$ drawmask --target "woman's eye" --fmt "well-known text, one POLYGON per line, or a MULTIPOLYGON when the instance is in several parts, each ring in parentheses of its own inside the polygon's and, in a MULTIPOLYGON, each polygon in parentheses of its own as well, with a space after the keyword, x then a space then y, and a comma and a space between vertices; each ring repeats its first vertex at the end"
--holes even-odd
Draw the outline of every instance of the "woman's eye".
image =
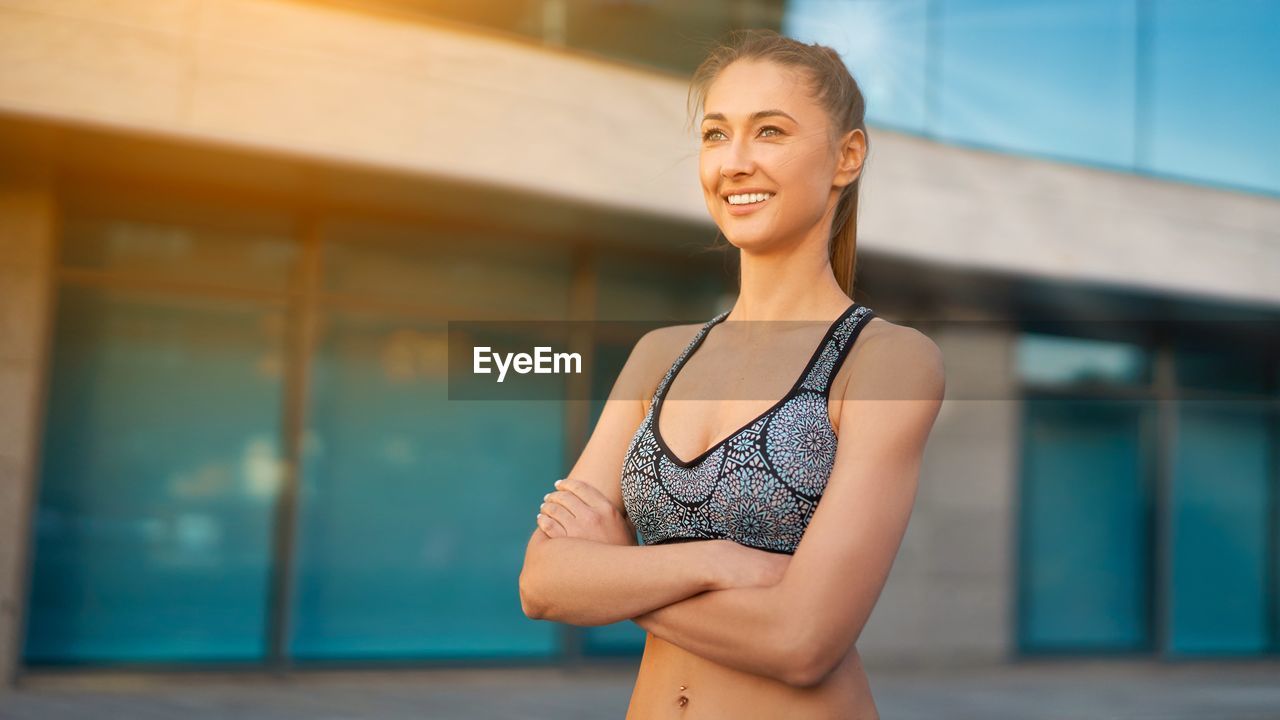
MULTIPOLYGON (((707 141, 713 139, 713 135, 724 135, 719 129, 711 129, 703 133, 702 140, 707 141)), ((773 126, 765 126, 761 128, 760 133, 771 130, 779 134, 783 134, 780 128, 773 126)))

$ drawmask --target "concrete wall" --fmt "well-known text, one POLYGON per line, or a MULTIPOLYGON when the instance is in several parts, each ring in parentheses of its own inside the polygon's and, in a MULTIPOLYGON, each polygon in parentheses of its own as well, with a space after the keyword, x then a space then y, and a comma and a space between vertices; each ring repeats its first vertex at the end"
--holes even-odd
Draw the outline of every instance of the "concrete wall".
POLYGON ((1016 397, 1013 346, 1016 337, 1003 328, 958 322, 927 332, 943 352, 947 375, 947 393, 926 449, 915 509, 886 586, 857 644, 868 666, 968 662, 1002 662, 1012 657, 1016 641, 1014 605, 1016 575, 1014 530, 1020 403, 1016 397))
POLYGON ((20 650, 26 583, 30 515, 37 474, 37 432, 41 424, 44 379, 47 362, 46 339, 51 296, 55 212, 52 192, 46 173, 6 162, 0 164, 0 691, 13 675, 20 650))
MULTIPOLYGON (((643 71, 493 34, 471 34, 421 19, 274 0, 0 0, 0 111, 61 121, 114 126, 208 143, 222 143, 526 190, 535 194, 709 224, 697 176, 697 142, 684 128, 686 79, 643 71)), ((975 267, 1272 304, 1280 303, 1280 200, 1028 158, 957 148, 874 128, 860 224, 860 249, 975 267)))
POLYGON ((1222 299, 1274 307, 1280 304, 1280 199, 1036 159, 949 146, 873 130, 873 143, 860 210, 860 246, 961 268, 976 268, 1003 271, 1025 277, 1073 281, 1184 296, 1222 299))
POLYGON ((695 174, 684 161, 696 156, 696 146, 683 140, 684 90, 676 79, 486 34, 460 34, 454 27, 299 2, 247 0, 0 0, 0 109, 163 134, 474 181, 632 209, 705 214, 695 174))

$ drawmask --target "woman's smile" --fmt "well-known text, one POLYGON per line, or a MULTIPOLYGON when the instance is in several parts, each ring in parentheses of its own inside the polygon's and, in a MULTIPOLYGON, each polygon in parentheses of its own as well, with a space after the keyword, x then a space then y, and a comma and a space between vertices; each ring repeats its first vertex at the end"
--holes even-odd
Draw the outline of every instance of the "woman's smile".
POLYGON ((748 193, 746 194, 733 194, 726 197, 725 202, 730 214, 735 216, 746 215, 752 213, 768 204, 774 197, 774 193, 748 193))

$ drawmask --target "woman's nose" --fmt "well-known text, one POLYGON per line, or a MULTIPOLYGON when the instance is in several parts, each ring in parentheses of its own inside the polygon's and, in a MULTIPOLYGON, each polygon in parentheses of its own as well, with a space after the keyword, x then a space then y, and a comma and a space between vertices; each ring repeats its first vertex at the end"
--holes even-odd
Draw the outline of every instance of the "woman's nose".
POLYGON ((721 169, 722 175, 729 176, 748 173, 754 168, 754 161, 747 143, 734 141, 728 146, 721 169))

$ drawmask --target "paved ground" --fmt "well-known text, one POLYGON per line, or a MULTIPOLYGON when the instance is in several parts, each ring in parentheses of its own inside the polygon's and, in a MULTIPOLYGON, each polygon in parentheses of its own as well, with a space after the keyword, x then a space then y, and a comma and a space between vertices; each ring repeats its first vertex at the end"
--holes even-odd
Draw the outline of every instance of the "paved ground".
MULTIPOLYGON (((283 677, 207 675, 74 674, 27 676, 16 690, 0 696, 0 718, 7 720, 156 720, 160 719, 377 720, 432 718, 442 720, 586 720, 622 718, 632 686, 635 666, 615 665, 611 668, 571 671, 552 669, 461 670, 297 673, 283 677)), ((1181 720, 1280 720, 1280 662, 1164 663, 1121 661, 1051 662, 985 668, 924 670, 868 669, 884 720, 1181 720)))

